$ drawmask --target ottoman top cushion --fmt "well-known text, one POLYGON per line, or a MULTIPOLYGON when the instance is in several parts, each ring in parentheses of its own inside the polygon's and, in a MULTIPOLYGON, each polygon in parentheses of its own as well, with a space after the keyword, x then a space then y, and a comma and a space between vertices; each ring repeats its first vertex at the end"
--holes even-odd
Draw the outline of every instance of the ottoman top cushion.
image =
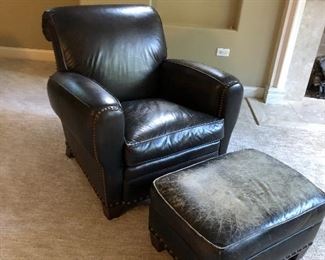
MULTIPOLYGON (((220 247, 226 247, 248 238, 256 235, 288 222, 303 215, 309 214, 308 221, 321 222, 323 214, 316 211, 321 207, 324 211, 325 199, 324 193, 299 173, 281 162, 261 152, 251 149, 228 154, 224 156, 206 161, 179 171, 170 173, 154 180, 153 187, 158 194, 173 211, 194 231, 214 245, 220 247)), ((301 223, 297 227, 291 228, 292 234, 304 228, 301 223)))

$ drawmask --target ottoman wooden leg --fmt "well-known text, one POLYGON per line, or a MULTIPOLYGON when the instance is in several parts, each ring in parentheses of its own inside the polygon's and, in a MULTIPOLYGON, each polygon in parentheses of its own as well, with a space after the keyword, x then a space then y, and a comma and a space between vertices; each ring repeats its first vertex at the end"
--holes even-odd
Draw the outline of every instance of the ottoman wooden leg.
POLYGON ((157 236, 151 232, 150 233, 150 237, 152 245, 153 245, 158 252, 160 252, 164 250, 165 248, 165 244, 160 240, 158 236, 157 236))

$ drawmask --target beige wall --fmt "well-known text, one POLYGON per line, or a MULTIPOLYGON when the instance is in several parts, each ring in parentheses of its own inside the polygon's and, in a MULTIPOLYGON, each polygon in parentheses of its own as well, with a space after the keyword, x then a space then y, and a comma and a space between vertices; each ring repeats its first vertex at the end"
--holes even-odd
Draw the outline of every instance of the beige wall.
POLYGON ((40 49, 49 49, 52 47, 43 37, 41 29, 41 16, 44 10, 55 6, 72 5, 80 4, 78 0, 0 0, 0 46, 20 47, 40 49))
POLYGON ((158 11, 164 24, 173 25, 192 26, 196 27, 215 28, 233 29, 237 28, 237 17, 239 16, 240 10, 241 0, 194 0, 177 0, 179 1, 171 0, 153 0, 152 2, 154 6, 158 11))
POLYGON ((264 87, 266 85, 267 75, 270 65, 270 61, 273 54, 275 44, 277 37, 281 17, 284 6, 284 0, 263 1, 257 0, 243 0, 238 28, 238 30, 229 30, 197 28, 184 28, 176 26, 165 26, 170 57, 182 58, 202 61, 210 65, 215 66, 232 73, 238 77, 245 85, 264 87), (230 48, 231 52, 229 57, 216 57, 215 52, 217 47, 230 48))
POLYGON ((265 87, 277 36, 281 17, 286 0, 237 0, 233 1, 215 0, 218 4, 213 3, 213 0, 186 0, 188 2, 196 2, 186 5, 185 11, 189 8, 196 9, 198 14, 192 16, 183 16, 177 17, 175 13, 167 10, 177 10, 179 3, 184 0, 177 1, 163 0, 0 0, 0 45, 9 46, 45 49, 51 49, 50 45, 45 41, 41 32, 41 13, 49 7, 61 5, 88 4, 136 3, 147 4, 152 3, 162 15, 166 37, 169 57, 196 60, 220 68, 236 75, 245 85, 265 87), (230 57, 215 57, 216 47, 231 48, 230 57), (214 8, 217 16, 223 14, 222 18, 211 20, 214 8), (198 2, 206 4, 210 7, 196 8, 198 2), (166 5, 167 1, 171 6, 166 5))

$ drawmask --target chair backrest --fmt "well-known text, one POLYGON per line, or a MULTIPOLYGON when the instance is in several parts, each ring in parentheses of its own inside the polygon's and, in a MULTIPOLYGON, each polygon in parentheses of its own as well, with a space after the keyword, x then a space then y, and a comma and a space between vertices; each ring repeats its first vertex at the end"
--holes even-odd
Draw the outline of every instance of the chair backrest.
POLYGON ((93 6, 80 6, 60 7, 44 11, 42 23, 44 36, 53 44, 58 70, 79 73, 96 81, 122 101, 149 97, 154 95, 158 86, 158 67, 166 57, 166 44, 160 18, 156 11, 149 6, 141 5, 97 5, 93 6))

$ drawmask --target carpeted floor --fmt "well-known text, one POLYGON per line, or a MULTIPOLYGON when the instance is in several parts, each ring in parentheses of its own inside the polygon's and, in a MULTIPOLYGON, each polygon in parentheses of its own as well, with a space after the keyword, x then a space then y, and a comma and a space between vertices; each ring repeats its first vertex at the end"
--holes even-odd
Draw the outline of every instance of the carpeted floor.
MULTIPOLYGON (((158 253, 151 246, 147 229, 148 206, 144 204, 129 211, 118 219, 109 221, 104 217, 100 203, 75 161, 67 159, 64 153, 64 140, 59 120, 53 113, 49 105, 46 92, 46 82, 48 77, 55 69, 54 64, 50 63, 1 59, 0 66, 0 259, 171 259, 167 253, 158 253)), ((257 148, 283 161, 299 171, 325 191, 325 131, 268 126, 256 126, 246 102, 244 102, 238 123, 234 132, 229 151, 245 148, 257 148)), ((323 225, 313 245, 304 259, 313 260, 325 260, 325 229, 323 225)))

